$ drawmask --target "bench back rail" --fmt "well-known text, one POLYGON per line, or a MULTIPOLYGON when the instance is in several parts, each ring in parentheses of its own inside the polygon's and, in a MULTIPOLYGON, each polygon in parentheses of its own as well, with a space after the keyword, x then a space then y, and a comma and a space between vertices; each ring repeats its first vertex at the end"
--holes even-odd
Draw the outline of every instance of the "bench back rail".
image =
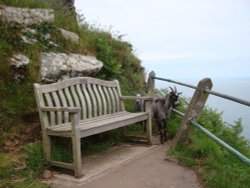
MULTIPOLYGON (((38 107, 38 109, 45 107, 79 107, 81 110, 80 116, 80 120, 82 120, 94 117, 110 114, 122 111, 124 111, 124 105, 121 99, 120 100, 121 94, 120 87, 118 81, 106 81, 88 77, 83 77, 79 78, 75 78, 71 79, 61 82, 53 84, 45 85, 35 84, 35 91, 38 107)), ((40 109, 39 111, 43 128, 46 128, 46 126, 51 126, 58 125, 70 122, 69 112, 60 112, 62 111, 54 112, 55 111, 47 112, 42 112, 40 109)))

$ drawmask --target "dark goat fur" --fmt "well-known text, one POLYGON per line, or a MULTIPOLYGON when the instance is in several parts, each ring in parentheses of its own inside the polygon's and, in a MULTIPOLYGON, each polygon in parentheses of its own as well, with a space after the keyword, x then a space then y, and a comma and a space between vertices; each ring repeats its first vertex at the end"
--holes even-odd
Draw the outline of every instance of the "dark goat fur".
MULTIPOLYGON (((170 117, 171 113, 171 110, 177 106, 179 102, 179 95, 182 93, 178 93, 176 88, 174 89, 170 87, 171 91, 170 93, 165 96, 165 98, 158 98, 153 101, 152 108, 152 114, 157 124, 160 134, 160 139, 161 143, 165 143, 163 142, 167 139, 166 132, 167 122, 170 117)), ((142 105, 143 105, 139 99, 135 104, 135 112, 138 112, 142 110, 142 105)))

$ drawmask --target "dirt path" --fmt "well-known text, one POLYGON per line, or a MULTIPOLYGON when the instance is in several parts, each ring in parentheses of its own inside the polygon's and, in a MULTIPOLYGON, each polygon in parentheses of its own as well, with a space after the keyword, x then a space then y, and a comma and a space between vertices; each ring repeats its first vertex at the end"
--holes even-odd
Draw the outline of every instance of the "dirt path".
POLYGON ((64 188, 68 187, 85 188, 124 188, 203 188, 200 184, 194 171, 190 169, 181 166, 172 161, 166 160, 165 153, 168 149, 168 145, 166 144, 164 145, 160 145, 140 156, 107 172, 101 174, 97 177, 90 181, 86 181, 83 183, 72 183, 66 186, 66 184, 56 185, 52 186, 55 188, 64 188))

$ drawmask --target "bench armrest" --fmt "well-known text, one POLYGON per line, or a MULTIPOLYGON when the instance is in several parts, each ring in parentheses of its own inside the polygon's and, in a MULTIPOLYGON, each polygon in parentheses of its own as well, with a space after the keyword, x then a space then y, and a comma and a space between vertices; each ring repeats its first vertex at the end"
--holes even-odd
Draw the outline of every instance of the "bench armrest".
POLYGON ((154 98, 147 96, 143 97, 133 96, 121 96, 120 99, 123 100, 137 100, 152 101, 153 99, 154 98))
POLYGON ((62 112, 77 113, 81 111, 82 110, 78 107, 41 107, 41 109, 40 107, 41 111, 54 112, 62 112))
POLYGON ((72 127, 72 131, 74 132, 76 131, 79 119, 79 117, 81 109, 78 107, 40 107, 41 111, 46 112, 68 112, 70 117, 72 127))

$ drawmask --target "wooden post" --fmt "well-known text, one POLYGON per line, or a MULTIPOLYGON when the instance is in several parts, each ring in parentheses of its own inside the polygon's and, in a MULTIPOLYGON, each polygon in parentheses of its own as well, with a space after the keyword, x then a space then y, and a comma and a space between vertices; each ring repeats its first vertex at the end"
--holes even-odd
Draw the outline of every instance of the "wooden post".
POLYGON ((146 134, 148 141, 149 145, 152 145, 152 115, 150 114, 152 114, 151 110, 152 102, 151 100, 149 101, 145 101, 145 112, 148 112, 148 116, 149 116, 148 120, 146 122, 146 134))
POLYGON ((151 78, 155 76, 155 72, 151 71, 149 75, 147 85, 147 89, 148 95, 153 95, 154 94, 155 84, 155 79, 151 78))
POLYGON ((83 176, 81 170, 82 165, 81 158, 81 147, 80 132, 77 127, 79 119, 80 119, 80 112, 76 113, 78 114, 70 114, 71 121, 72 125, 72 141, 73 159, 73 165, 75 176, 75 177, 79 178, 83 176))
MULTIPOLYGON (((148 142, 151 146, 152 144, 152 110, 151 112, 152 101, 145 101, 145 111, 147 111, 149 116, 149 118, 146 122, 146 127, 148 142)), ((154 95, 155 83, 155 79, 151 78, 154 77, 155 77, 155 72, 153 71, 152 70, 149 74, 147 84, 147 95, 153 97, 154 95)))
POLYGON ((179 141, 187 141, 188 137, 192 131, 193 126, 188 126, 190 125, 189 123, 190 119, 198 119, 202 111, 207 99, 209 94, 204 92, 204 88, 206 88, 211 89, 213 84, 210 78, 204 78, 204 79, 200 81, 195 92, 189 105, 186 113, 182 120, 180 128, 178 132, 173 140, 173 142, 171 146, 171 149, 174 149, 179 141))

